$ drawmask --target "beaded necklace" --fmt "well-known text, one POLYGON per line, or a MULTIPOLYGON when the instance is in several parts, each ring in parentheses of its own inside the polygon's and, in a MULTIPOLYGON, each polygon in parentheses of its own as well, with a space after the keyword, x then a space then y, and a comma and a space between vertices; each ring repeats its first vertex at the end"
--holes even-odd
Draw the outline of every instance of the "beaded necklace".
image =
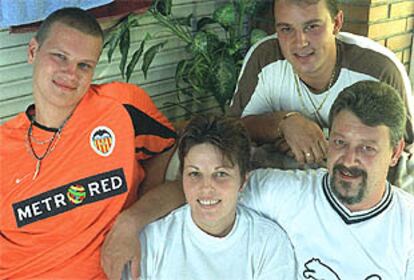
POLYGON ((36 160, 36 166, 34 174, 32 179, 35 180, 40 172, 41 164, 43 159, 47 157, 56 147, 60 139, 62 130, 66 123, 70 117, 70 114, 64 121, 61 125, 54 133, 51 138, 47 140, 42 142, 41 144, 45 144, 48 143, 48 145, 45 151, 42 155, 37 154, 33 146, 32 142, 32 138, 37 142, 33 135, 32 136, 33 130, 33 126, 35 122, 35 118, 33 117, 31 121, 30 125, 28 129, 26 143, 29 149, 30 153, 36 160))

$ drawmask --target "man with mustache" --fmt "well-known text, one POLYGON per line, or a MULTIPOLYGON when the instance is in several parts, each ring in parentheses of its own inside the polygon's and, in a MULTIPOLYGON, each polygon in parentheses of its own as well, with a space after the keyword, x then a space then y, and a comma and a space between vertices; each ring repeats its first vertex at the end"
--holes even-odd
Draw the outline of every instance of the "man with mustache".
POLYGON ((261 169, 251 172, 249 180, 242 197, 242 203, 269 218, 278 222, 287 232, 295 249, 301 274, 306 279, 414 279, 414 196, 390 184, 387 180, 388 169, 397 163, 405 144, 403 138, 406 118, 404 105, 396 90, 384 83, 372 81, 362 81, 354 84, 340 93, 332 106, 329 117, 331 125, 327 156, 327 169, 289 170, 261 169))
MULTIPOLYGON (((414 197, 400 188, 395 187, 387 181, 388 169, 397 163, 405 145, 403 138, 406 121, 406 114, 403 102, 397 91, 387 84, 374 81, 360 81, 345 89, 339 95, 331 109, 329 117, 331 125, 327 156, 327 168, 299 170, 259 169, 251 172, 241 197, 242 204, 277 222, 286 231, 292 242, 298 261, 299 273, 306 279, 333 280, 409 279, 414 279, 414 197)), ((153 191, 154 197, 172 196, 173 188, 159 188, 153 191)), ((182 201, 177 195, 168 204, 178 207, 182 201)), ((156 215, 155 208, 151 218, 165 215, 160 209, 156 215)), ((125 240, 121 246, 133 245, 134 240, 125 240)))
MULTIPOLYGON (((363 80, 382 81, 397 89, 405 103, 408 116, 405 135, 407 156, 411 155, 411 162, 414 161, 413 106, 414 102, 410 82, 403 66, 391 51, 368 38, 340 31, 344 21, 344 13, 338 9, 337 0, 275 0, 274 9, 276 34, 267 37, 251 48, 246 56, 229 112, 233 116, 241 117, 254 141, 262 147, 257 151, 266 152, 257 157, 259 166, 267 165, 280 168, 296 168, 304 165, 324 165, 327 151, 326 131, 329 125, 328 118, 329 110, 340 91, 358 81, 363 80)), ((403 182, 399 180, 398 185, 403 188, 403 182)), ((404 170, 399 169, 398 175, 402 175, 404 170)), ((393 182, 400 176, 393 176, 393 182)))

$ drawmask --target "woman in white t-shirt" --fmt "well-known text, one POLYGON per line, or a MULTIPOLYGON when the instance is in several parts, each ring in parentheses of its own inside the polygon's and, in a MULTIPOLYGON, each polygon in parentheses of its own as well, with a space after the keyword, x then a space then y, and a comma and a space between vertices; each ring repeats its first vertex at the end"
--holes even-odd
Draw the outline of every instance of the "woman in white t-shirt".
POLYGON ((285 232, 276 224, 237 203, 238 197, 248 173, 250 156, 250 141, 244 126, 237 120, 214 116, 200 116, 193 119, 185 129, 181 137, 178 150, 183 186, 187 204, 177 209, 165 217, 147 226, 140 235, 142 253, 141 258, 141 279, 155 279, 160 280, 169 279, 235 279, 239 280, 248 279, 296 279, 296 262, 291 244, 285 232))

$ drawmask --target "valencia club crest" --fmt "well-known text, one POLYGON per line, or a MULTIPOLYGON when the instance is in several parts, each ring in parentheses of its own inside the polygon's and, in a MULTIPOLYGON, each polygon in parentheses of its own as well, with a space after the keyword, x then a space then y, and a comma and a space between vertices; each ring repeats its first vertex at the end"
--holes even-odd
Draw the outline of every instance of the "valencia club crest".
POLYGON ((98 154, 105 157, 110 155, 112 152, 115 146, 115 135, 111 129, 107 127, 103 126, 100 126, 95 128, 92 132, 90 136, 90 144, 94 151, 98 154))

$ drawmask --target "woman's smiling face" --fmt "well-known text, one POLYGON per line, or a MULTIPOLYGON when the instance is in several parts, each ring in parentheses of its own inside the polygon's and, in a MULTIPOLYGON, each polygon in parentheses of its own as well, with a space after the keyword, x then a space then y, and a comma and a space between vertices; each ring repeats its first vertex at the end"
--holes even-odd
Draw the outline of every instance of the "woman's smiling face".
POLYGON ((184 158, 183 175, 183 185, 184 191, 187 201, 191 208, 192 218, 199 228, 211 235, 218 236, 225 236, 231 229, 234 223, 239 191, 240 191, 244 180, 241 176, 239 168, 237 164, 233 165, 216 146, 206 143, 193 146, 184 158))

